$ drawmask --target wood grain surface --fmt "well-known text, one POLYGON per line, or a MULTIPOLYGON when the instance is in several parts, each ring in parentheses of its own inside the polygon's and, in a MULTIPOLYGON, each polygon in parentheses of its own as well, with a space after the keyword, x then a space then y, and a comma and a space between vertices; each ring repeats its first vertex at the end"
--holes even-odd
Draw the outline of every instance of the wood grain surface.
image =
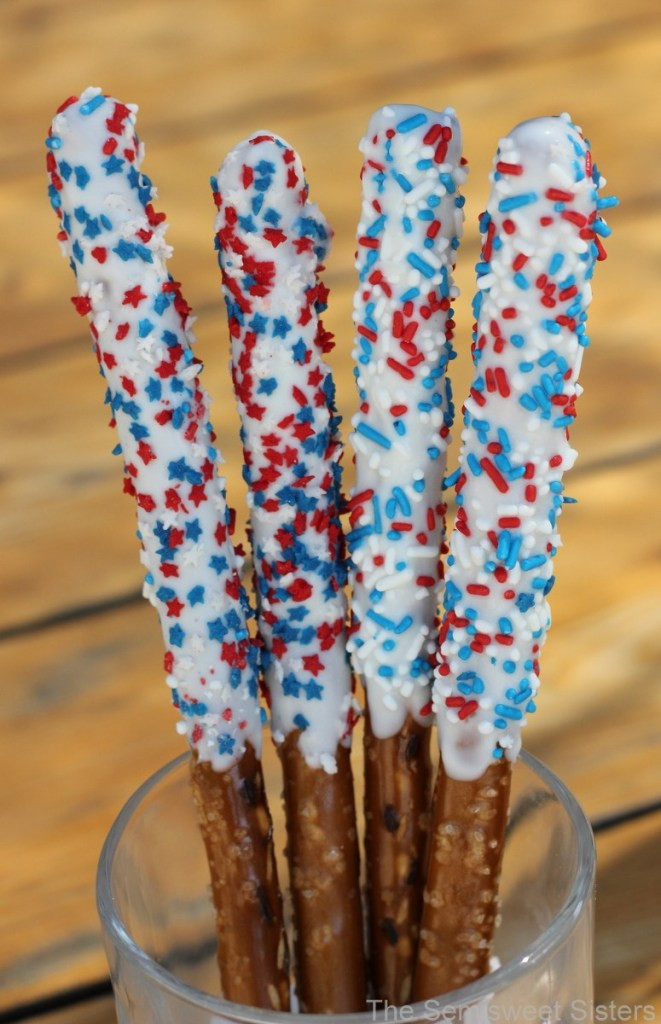
MULTIPOLYGON (((555 0, 554 5, 480 0, 369 0, 311 4, 298 0, 152 0, 91 4, 76 0, 4 0, 0 6, 0 74, 4 82, 0 155, 0 277, 5 309, 1 349, 0 670, 4 692, 0 713, 0 770, 5 783, 0 861, 0 1018, 10 1020, 18 1008, 97 981, 107 976, 94 907, 94 870, 102 840, 114 816, 137 783, 182 749, 162 678, 159 627, 151 609, 142 603, 133 507, 123 495, 89 337, 68 301, 74 283, 55 241, 56 224, 45 197, 43 142, 52 113, 64 98, 91 83, 140 106, 139 131, 147 146, 145 169, 159 186, 159 206, 168 212, 174 271, 198 316, 198 344, 227 471, 230 498, 245 523, 238 430, 227 366, 228 341, 213 247, 213 206, 208 181, 229 148, 250 132, 265 127, 283 134, 303 155, 312 192, 336 231, 327 274, 332 300, 326 320, 338 343, 331 357, 346 435, 355 401, 351 367, 354 234, 360 199, 358 142, 373 109, 389 101, 454 106, 462 122, 469 165, 466 232, 458 269, 455 393, 460 402, 469 378, 470 306, 478 248, 477 217, 488 195, 488 174, 498 138, 523 118, 568 110, 592 140, 596 160, 622 204, 610 217, 609 260, 598 267, 579 417, 571 438, 581 455, 567 487, 580 501, 564 515, 553 602, 554 627, 543 655, 543 689, 526 744, 566 780, 590 815, 610 825, 598 834, 597 998, 661 1007, 659 888, 659 746, 661 429, 659 420, 661 367, 656 305, 661 269, 661 129, 657 111, 661 82, 661 7, 657 0, 555 0), (650 813, 626 823, 626 812, 643 805, 650 813)), ((32 1017, 53 1024, 106 1024, 114 1019, 111 998, 101 996, 32 1017)))

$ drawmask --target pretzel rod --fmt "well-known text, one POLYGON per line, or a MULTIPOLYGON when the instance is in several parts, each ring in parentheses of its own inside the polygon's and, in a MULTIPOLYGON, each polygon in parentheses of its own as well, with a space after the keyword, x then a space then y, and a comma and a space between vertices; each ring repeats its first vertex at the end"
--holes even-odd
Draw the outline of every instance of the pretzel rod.
POLYGON ((388 106, 374 113, 361 146, 363 201, 358 233, 357 265, 360 282, 355 298, 356 347, 354 351, 360 408, 352 423, 357 482, 350 501, 350 533, 346 536, 351 558, 353 630, 350 645, 355 673, 363 678, 370 716, 366 732, 366 816, 372 977, 376 996, 401 1005, 410 997, 421 900, 427 817, 422 811, 428 792, 427 727, 431 721, 432 662, 437 640, 437 611, 442 583, 441 553, 446 522, 442 486, 453 409, 446 367, 452 357, 452 301, 458 293, 451 278, 463 223, 462 200, 457 189, 465 180, 459 125, 451 110, 440 113, 414 106, 388 106), (414 737, 421 755, 407 759, 408 741, 414 737))
POLYGON ((240 582, 240 566, 232 546, 224 483, 217 475, 214 436, 208 418, 208 399, 197 378, 201 364, 193 357, 190 311, 177 284, 167 272, 164 215, 153 210, 154 188, 140 170, 144 151, 134 131, 136 109, 89 89, 60 108, 47 139, 51 202, 60 220, 59 240, 77 278, 79 294, 72 300, 78 312, 88 317, 114 423, 124 461, 124 489, 136 499, 142 562, 146 569, 144 592, 158 612, 166 647, 165 667, 174 705, 180 713, 179 732, 186 735, 194 753, 193 781, 203 834, 209 850, 214 894, 221 892, 226 879, 233 878, 232 899, 240 890, 245 898, 240 923, 218 910, 219 960, 224 995, 255 1005, 282 1010, 288 1006, 286 946, 266 807, 260 784, 261 719, 257 682, 258 651, 247 630, 248 603, 240 582), (245 955, 245 932, 260 939, 260 951, 253 959, 245 955), (241 857, 230 842, 245 831, 241 857))
POLYGON ((266 798, 260 761, 250 745, 237 763, 223 772, 215 771, 208 761, 191 760, 191 778, 194 797, 211 872, 212 894, 216 915, 218 958, 222 973, 224 996, 238 1003, 276 1009, 286 1009, 290 1003, 287 973, 287 946, 282 921, 281 901, 272 838, 272 821, 266 798))
POLYGON ((568 430, 574 420, 581 358, 588 341, 585 328, 595 261, 605 256, 599 237, 610 233, 597 212, 614 200, 597 198, 602 181, 579 129, 564 115, 523 122, 501 141, 494 165, 491 197, 480 224, 483 244, 478 273, 473 354, 475 377, 465 405, 460 466, 455 477, 458 512, 450 540, 435 696, 443 769, 436 791, 419 959, 414 986, 416 1000, 436 996, 475 979, 486 970, 496 912, 510 764, 521 749, 521 730, 538 690, 539 654, 551 621, 546 598, 553 585, 553 558, 560 541, 556 523, 564 502, 562 476, 577 456, 568 443, 568 430))
POLYGON ((302 163, 293 149, 279 137, 261 131, 243 142, 226 158, 212 183, 217 206, 216 237, 232 345, 232 372, 241 418, 260 635, 264 645, 265 680, 271 709, 273 733, 282 757, 295 930, 295 954, 300 1008, 308 1012, 349 1012, 365 1008, 365 983, 356 827, 348 744, 355 715, 346 645, 345 565, 341 530, 338 517, 341 449, 332 378, 323 357, 331 345, 320 319, 327 293, 318 275, 330 241, 330 231, 317 206, 309 201, 302 163))
POLYGON ((410 999, 424 881, 424 849, 428 828, 430 787, 429 728, 408 716, 398 733, 384 739, 377 738, 372 731, 368 712, 365 728, 365 855, 369 868, 366 879, 369 914, 369 939, 372 976, 375 980, 375 997, 394 1005, 405 1005, 410 999))
POLYGON ((292 896, 296 934, 295 942, 299 969, 298 994, 302 1010, 320 1013, 346 1013, 365 1007, 365 970, 363 946, 361 897, 358 875, 358 851, 355 809, 349 749, 340 744, 337 751, 337 773, 331 775, 308 764, 299 747, 295 730, 287 735, 279 748, 286 781, 284 789, 292 896))

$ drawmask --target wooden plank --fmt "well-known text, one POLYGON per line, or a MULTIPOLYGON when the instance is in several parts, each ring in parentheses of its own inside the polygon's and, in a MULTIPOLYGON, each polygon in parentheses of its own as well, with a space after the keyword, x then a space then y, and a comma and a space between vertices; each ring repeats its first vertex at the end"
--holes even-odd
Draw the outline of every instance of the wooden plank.
MULTIPOLYGON (((0 852, 0 884, 5 926, 0 937, 0 957, 8 1002, 47 992, 57 985, 94 980, 104 971, 93 900, 94 868, 104 834, 123 801, 148 774, 182 749, 161 676, 161 644, 155 615, 145 602, 5 643, 0 651, 5 698, 0 714, 0 747, 4 777, 11 778, 12 812, 0 852)), ((658 730, 654 718, 660 699, 657 683, 661 640, 658 628, 658 570, 654 563, 657 539, 646 510, 659 500, 660 461, 625 467, 583 478, 579 502, 563 519, 568 550, 559 560, 554 606, 556 622, 542 659, 544 680, 538 716, 533 716, 526 736, 528 746, 563 777, 591 816, 653 799, 661 788, 658 730), (615 493, 637 495, 615 544, 611 520, 604 513, 615 493)))
MULTIPOLYGON (((431 58, 421 36, 427 33, 423 5, 419 18, 409 19, 417 35, 404 49, 393 34, 389 47, 371 47, 357 63, 350 40, 305 66, 312 77, 320 70, 327 76, 318 87, 324 108, 309 108, 309 81, 299 95, 292 91, 292 79, 268 61, 259 63, 260 50, 234 53, 255 94, 251 104, 235 104, 241 88, 224 97, 199 77, 208 42, 188 79, 182 67, 176 91, 155 73, 141 90, 133 81, 123 89, 115 74, 107 84, 141 103, 140 131, 148 146, 147 170, 157 183, 173 226, 170 240, 176 246, 175 270, 183 279, 189 299, 196 309, 212 308, 217 296, 217 278, 211 247, 213 213, 207 178, 237 139, 265 123, 284 134, 303 153, 314 193, 336 230, 335 254, 329 262, 334 273, 347 274, 351 265, 356 217, 359 206, 357 144, 372 110, 390 96, 434 105, 453 102, 464 124, 465 147, 473 169, 468 189, 470 237, 475 237, 475 222, 487 196, 487 175, 498 138, 521 118, 567 106, 590 132, 599 160, 621 197, 625 212, 631 205, 647 213, 659 199, 651 92, 640 85, 657 81, 661 64, 661 37, 649 29, 650 5, 639 0, 619 14, 611 2, 602 21, 567 31, 526 46, 539 31, 535 19, 504 17, 494 8, 494 26, 484 23, 481 34, 469 30, 476 4, 460 5, 455 38, 464 40, 453 59, 452 89, 448 91, 446 62, 431 58), (613 64, 623 69, 606 104, 596 83, 613 64), (410 74, 399 88, 395 85, 397 69, 404 59, 410 74), (261 77, 269 68, 275 84, 267 90, 261 77), (513 42, 507 34, 514 25, 522 26, 513 42), (195 82, 196 101, 190 99, 188 82, 195 82), (190 124, 185 120, 186 106, 194 113, 190 124), (627 146, 623 145, 621 126, 626 124, 627 146), (466 34, 461 36, 461 18, 465 18, 466 34), (384 81, 384 67, 395 80, 384 81), (287 103, 278 91, 288 89, 287 103), (327 78, 336 75, 334 88, 327 78)), ((22 304, 8 309, 6 351, 14 353, 61 344, 76 334, 66 300, 72 287, 66 267, 56 262, 53 218, 47 218, 41 140, 55 104, 71 90, 72 70, 52 69, 52 76, 23 94, 17 111, 21 133, 32 132, 29 151, 22 148, 17 173, 2 189, 0 202, 14 246, 3 258, 6 282, 22 304)), ((613 299, 629 293, 627 275, 634 280, 641 261, 623 259, 613 299)), ((642 226, 658 253, 658 231, 642 226)), ((466 270, 470 295, 473 257, 467 253, 466 270)), ((567 15, 576 20, 575 5, 563 0, 567 15)), ((219 53, 206 73, 217 77, 219 53)), ((278 31, 267 43, 278 55, 278 31)), ((287 62, 296 62, 296 54, 285 48, 287 62)), ((141 36, 129 32, 129 47, 141 36)), ((302 51, 308 42, 304 34, 298 43, 302 51)), ((102 31, 102 14, 94 28, 102 31)))
POLYGON ((617 1006, 650 1007, 652 1015, 644 1017, 639 1009, 638 1021, 657 1019, 661 1009, 661 965, 659 961, 659 936, 661 932, 661 907, 659 901, 659 840, 661 833, 661 816, 657 813, 634 823, 615 828, 597 837, 598 872, 597 876, 596 955, 596 1000, 606 1006, 614 1001, 617 1006))
MULTIPOLYGON (((515 62, 520 68, 555 62, 565 54, 573 59, 576 77, 582 73, 577 59, 645 37, 658 23, 658 10, 652 0, 640 0, 623 8, 616 0, 590 0, 577 7, 568 0, 559 0, 543 34, 536 16, 525 17, 514 0, 506 0, 493 12, 475 0, 468 0, 453 12, 452 47, 433 0, 418 0, 413 18, 402 4, 390 3, 385 17, 369 6, 338 0, 332 11, 321 8, 312 19, 301 0, 290 0, 260 11, 260 32, 255 32, 252 12, 232 11, 232 18, 220 17, 212 0, 196 3, 195 16, 185 20, 187 48, 181 46, 180 22, 172 10, 166 18, 154 2, 145 4, 139 17, 130 3, 118 2, 89 21, 81 0, 62 5, 16 0, 2 4, 2 55, 7 81, 21 79, 22 84, 6 116, 11 130, 2 158, 12 166, 23 163, 35 142, 30 130, 37 111, 47 118, 49 98, 58 101, 91 76, 124 93, 138 84, 154 110, 155 123, 168 132, 189 122, 234 122, 259 118, 260 113, 298 108, 302 116, 354 104, 373 89, 380 94, 424 86, 441 71, 452 76, 453 82, 483 73, 493 79, 515 62), (397 28, 406 13, 406 47, 397 28), (219 67, 222 71, 225 88, 219 88, 219 67)), ((555 97, 561 79, 554 78, 555 97)))

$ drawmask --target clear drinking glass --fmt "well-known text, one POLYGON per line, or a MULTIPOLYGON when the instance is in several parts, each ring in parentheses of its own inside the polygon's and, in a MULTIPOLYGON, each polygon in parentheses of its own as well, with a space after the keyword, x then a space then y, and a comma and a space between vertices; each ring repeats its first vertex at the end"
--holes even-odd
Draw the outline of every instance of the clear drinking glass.
MULTIPOLYGON (((291 1024, 294 1015, 239 1006, 220 998, 215 950, 215 931, 207 865, 189 788, 188 755, 183 755, 157 772, 130 799, 113 825, 102 851, 97 882, 98 906, 113 984, 119 1024, 291 1024)), ((468 1024, 525 1024, 537 1021, 590 1021, 592 1005, 593 890, 595 866, 594 846, 590 826, 575 799, 558 778, 536 759, 523 752, 513 771, 511 810, 501 879, 501 920, 496 934, 494 952, 500 964, 490 975, 447 996, 401 1008, 376 1006, 364 1013, 323 1017, 330 1024, 367 1024, 372 1021, 464 1021, 468 1024)), ((273 816, 280 814, 280 782, 277 761, 264 765, 273 816)), ((287 884, 286 864, 279 862, 281 885, 287 884)), ((322 1017, 296 1014, 302 1024, 322 1017)))

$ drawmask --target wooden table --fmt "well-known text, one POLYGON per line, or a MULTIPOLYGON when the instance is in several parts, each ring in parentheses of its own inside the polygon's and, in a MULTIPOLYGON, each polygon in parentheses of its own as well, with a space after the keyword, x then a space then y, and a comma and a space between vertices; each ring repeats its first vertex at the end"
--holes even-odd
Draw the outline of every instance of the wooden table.
POLYGON ((579 420, 572 437, 581 454, 569 488, 581 501, 563 518, 552 635, 544 653, 540 712, 527 730, 527 744, 569 783, 596 824, 598 850, 597 997, 606 1003, 661 1006, 658 960, 659 766, 659 517, 661 450, 658 415, 661 360, 655 304, 661 267, 661 200, 658 103, 661 80, 661 10, 657 0, 557 0, 551 4, 463 1, 452 5, 426 0, 345 0, 313 4, 297 0, 84 3, 80 0, 4 0, 0 12, 5 135, 0 152, 0 208, 4 221, 1 261, 6 323, 2 345, 3 500, 0 536, 3 700, 0 733, 5 817, 1 850, 0 1019, 100 1024, 114 1020, 93 900, 94 867, 104 834, 124 800, 142 779, 181 750, 162 679, 157 619, 141 599, 132 505, 123 499, 86 330, 67 301, 74 285, 55 244, 55 223, 46 202, 42 144, 54 108, 90 82, 141 106, 139 131, 148 144, 147 172, 159 183, 161 206, 169 212, 175 272, 198 315, 199 344, 228 470, 230 499, 242 510, 237 429, 227 369, 227 339, 212 243, 213 210, 207 180, 229 148, 250 131, 266 126, 283 134, 304 155, 312 190, 337 232, 327 272, 332 302, 327 320, 338 341, 332 357, 346 428, 354 400, 350 361, 354 231, 359 202, 357 143, 374 108, 390 100, 457 107, 470 163, 466 239, 460 255, 456 395, 466 392, 473 266, 478 253, 477 216, 486 199, 491 158, 499 137, 522 118, 568 109, 587 131, 622 208, 611 213, 610 260, 599 268, 579 420))

